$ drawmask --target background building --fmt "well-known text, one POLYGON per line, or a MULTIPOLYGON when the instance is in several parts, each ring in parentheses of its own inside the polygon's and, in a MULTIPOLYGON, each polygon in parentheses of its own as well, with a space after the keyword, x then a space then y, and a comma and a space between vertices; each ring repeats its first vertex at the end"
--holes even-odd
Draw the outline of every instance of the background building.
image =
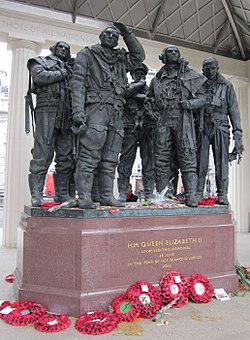
POLYGON ((0 70, 0 204, 2 204, 4 196, 5 173, 6 153, 6 149, 7 129, 8 114, 9 98, 9 89, 7 83, 7 72, 5 71, 0 70))

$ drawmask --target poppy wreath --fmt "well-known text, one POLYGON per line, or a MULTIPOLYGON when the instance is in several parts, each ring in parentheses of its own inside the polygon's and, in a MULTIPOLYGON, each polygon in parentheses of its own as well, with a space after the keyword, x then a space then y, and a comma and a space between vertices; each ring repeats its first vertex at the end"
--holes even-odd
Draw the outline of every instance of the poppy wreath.
POLYGON ((187 282, 189 293, 189 298, 196 303, 207 303, 212 301, 212 298, 214 293, 214 289, 211 283, 207 277, 202 274, 193 274, 188 278, 187 282))
POLYGON ((10 274, 5 277, 5 281, 9 283, 13 283, 14 279, 14 275, 12 274, 10 274))
POLYGON ((59 332, 65 330, 71 326, 71 321, 70 319, 67 315, 63 314, 59 315, 46 313, 42 318, 41 318, 34 324, 34 328, 38 331, 48 333, 52 333, 59 332))
POLYGON ((128 322, 132 321, 137 317, 140 315, 140 301, 133 299, 128 297, 126 293, 121 294, 121 295, 114 299, 111 305, 112 308, 117 317, 119 322, 128 322))
POLYGON ((11 304, 7 305, 15 310, 12 311, 8 314, 3 315, 2 318, 5 322, 14 326, 26 326, 34 323, 42 317, 46 312, 46 308, 40 304, 32 302, 33 301, 24 301, 20 302, 15 302, 11 304))
POLYGON ((117 315, 113 313, 96 310, 92 312, 81 315, 76 321, 75 325, 75 329, 83 334, 94 335, 107 334, 111 332, 116 328, 118 324, 118 320, 117 315))
POLYGON ((184 277, 181 273, 174 271, 170 271, 165 274, 161 279, 159 285, 160 292, 164 303, 168 304, 172 302, 177 299, 176 303, 172 305, 172 308, 179 308, 188 303, 188 288, 187 283, 184 277))
MULTIPOLYGON (((0 312, 5 308, 11 305, 11 302, 9 301, 3 301, 0 306, 0 312)), ((3 319, 5 315, 5 314, 0 313, 0 319, 3 319)))
POLYGON ((161 310, 163 303, 159 290, 152 285, 151 283, 142 281, 139 281, 134 284, 128 288, 127 293, 128 298, 139 302, 140 304, 139 309, 140 313, 140 317, 150 319, 152 318, 161 310))

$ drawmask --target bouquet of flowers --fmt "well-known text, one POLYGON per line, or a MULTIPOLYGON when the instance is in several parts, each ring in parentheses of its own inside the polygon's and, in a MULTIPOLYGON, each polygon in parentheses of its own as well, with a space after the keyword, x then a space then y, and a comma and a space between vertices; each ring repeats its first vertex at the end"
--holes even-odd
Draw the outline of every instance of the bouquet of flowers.
POLYGON ((245 266, 237 265, 236 267, 236 271, 239 276, 245 284, 249 287, 250 287, 250 268, 245 266))

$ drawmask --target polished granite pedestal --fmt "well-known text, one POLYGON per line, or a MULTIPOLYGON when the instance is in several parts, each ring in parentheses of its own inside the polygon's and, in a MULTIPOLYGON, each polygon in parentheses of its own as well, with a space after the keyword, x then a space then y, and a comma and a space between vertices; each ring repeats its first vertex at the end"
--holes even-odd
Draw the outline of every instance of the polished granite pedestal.
POLYGON ((129 286, 137 281, 148 281, 157 285, 163 274, 173 270, 181 272, 186 278, 195 273, 202 273, 210 279, 215 288, 223 288, 227 291, 235 291, 238 287, 238 279, 234 269, 235 257, 234 228, 229 208, 220 206, 192 208, 170 206, 166 208, 140 207, 135 205, 117 210, 108 207, 96 210, 64 209, 53 212, 43 209, 25 206, 18 228, 17 265, 14 275, 14 290, 19 301, 26 300, 31 300, 44 304, 50 312, 63 313, 76 317, 88 311, 96 309, 106 310, 113 299, 126 290, 129 286))

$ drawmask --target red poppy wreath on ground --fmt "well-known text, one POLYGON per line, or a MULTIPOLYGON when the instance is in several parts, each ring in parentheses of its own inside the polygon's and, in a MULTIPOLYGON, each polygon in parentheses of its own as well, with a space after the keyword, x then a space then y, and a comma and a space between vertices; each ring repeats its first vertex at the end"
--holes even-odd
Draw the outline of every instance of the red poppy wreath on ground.
MULTIPOLYGON (((1 309, 1 313, 5 312, 5 314, 2 314, 1 317, 5 322, 14 326, 26 326, 34 323, 42 317, 46 312, 46 308, 40 304, 32 302, 33 301, 23 301, 21 302, 16 302, 8 304, 6 306, 5 310, 1 309)), ((2 309, 2 304, 1 307, 2 309)))
POLYGON ((214 289, 211 283, 207 277, 202 274, 192 274, 187 281, 189 293, 189 298, 196 303, 206 303, 211 302, 214 293, 214 289))
POLYGON ((117 317, 119 322, 130 322, 132 321, 140 315, 140 301, 135 299, 129 298, 126 293, 121 294, 121 295, 114 299, 111 305, 112 308, 117 317))
POLYGON ((172 305, 172 308, 179 308, 186 304, 188 301, 188 288, 187 283, 184 277, 181 273, 175 271, 172 271, 168 272, 161 278, 159 286, 160 292, 164 303, 168 304, 172 302, 177 299, 176 303, 172 305))
POLYGON ((46 314, 41 318, 34 324, 34 328, 38 331, 42 332, 51 333, 59 332, 65 330, 71 326, 71 321, 70 319, 67 315, 63 314, 59 315, 53 314, 46 314))
POLYGON ((117 316, 113 313, 100 311, 97 310, 92 312, 81 315, 76 321, 75 326, 76 330, 77 330, 83 334, 95 335, 106 334, 111 332, 116 328, 118 324, 118 320, 117 316))
POLYGON ((12 274, 10 274, 5 277, 5 281, 9 283, 13 283, 14 279, 14 275, 12 274))
POLYGON ((152 285, 151 283, 142 281, 139 281, 134 284, 128 288, 127 292, 127 296, 131 299, 140 302, 139 310, 140 312, 140 317, 149 319, 154 317, 157 313, 157 312, 161 310, 163 303, 159 290, 152 285))

